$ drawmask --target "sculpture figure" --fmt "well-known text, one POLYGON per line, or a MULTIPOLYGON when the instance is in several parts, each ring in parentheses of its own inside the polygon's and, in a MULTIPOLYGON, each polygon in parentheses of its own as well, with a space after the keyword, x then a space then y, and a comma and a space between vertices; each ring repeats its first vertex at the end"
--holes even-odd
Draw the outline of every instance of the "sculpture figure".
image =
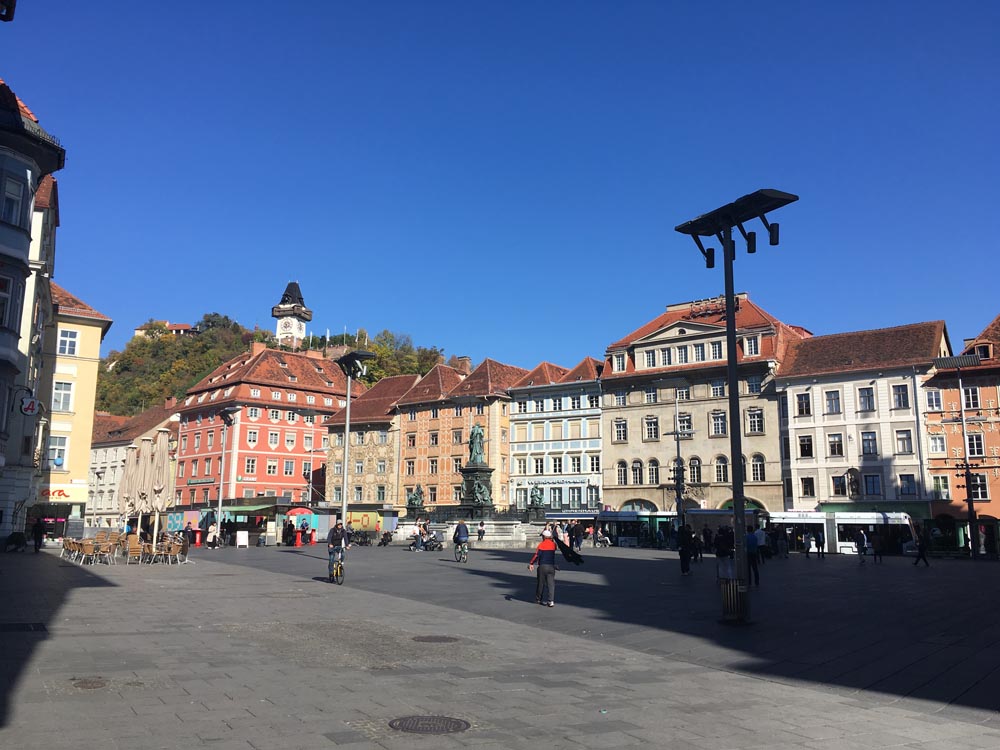
POLYGON ((530 506, 534 508, 542 507, 543 503, 543 492, 541 488, 537 486, 533 486, 530 492, 530 506))
POLYGON ((484 464, 484 433, 481 424, 477 423, 471 428, 469 442, 470 453, 469 464, 484 464))
POLYGON ((407 494, 407 507, 423 507, 423 491, 421 485, 418 484, 413 492, 407 494))
POLYGON ((484 505, 491 504, 491 494, 489 486, 479 480, 475 480, 473 488, 473 497, 475 505, 484 505))

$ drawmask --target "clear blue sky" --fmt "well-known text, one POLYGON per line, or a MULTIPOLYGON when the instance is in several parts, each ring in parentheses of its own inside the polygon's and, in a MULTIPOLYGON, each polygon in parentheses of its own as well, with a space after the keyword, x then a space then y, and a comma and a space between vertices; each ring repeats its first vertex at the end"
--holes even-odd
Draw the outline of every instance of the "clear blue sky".
POLYGON ((667 304, 721 294, 722 267, 708 271, 692 241, 672 227, 762 186, 797 193, 801 200, 771 217, 782 224, 782 245, 737 259, 736 287, 777 317, 820 334, 944 319, 956 349, 1000 312, 994 272, 999 231, 1000 2, 877 2, 418 2, 154 2, 21 0, 14 23, 0 25, 1 75, 67 148, 67 167, 59 174, 61 210, 56 281, 114 320, 102 353, 123 347, 135 326, 150 318, 192 323, 209 311, 274 330, 270 312, 289 280, 299 281, 317 332, 389 329, 456 355, 495 359, 528 368, 545 359, 569 367, 658 315, 667 304))

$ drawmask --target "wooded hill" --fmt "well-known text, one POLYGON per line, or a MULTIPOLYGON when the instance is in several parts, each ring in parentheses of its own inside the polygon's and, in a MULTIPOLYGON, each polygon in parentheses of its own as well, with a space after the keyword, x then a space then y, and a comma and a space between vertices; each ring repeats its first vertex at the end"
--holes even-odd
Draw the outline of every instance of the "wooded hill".
MULTIPOLYGON (((116 415, 129 416, 137 414, 171 396, 182 398, 188 389, 224 362, 247 350, 255 340, 276 348, 274 333, 258 329, 251 332, 223 314, 209 313, 195 325, 195 333, 176 337, 169 333, 165 325, 151 320, 145 326, 145 336, 133 337, 121 352, 113 351, 101 361, 96 394, 96 409, 116 415)), ((386 376, 402 374, 425 374, 443 359, 443 351, 437 348, 415 347, 408 335, 398 334, 385 330, 370 340, 362 328, 357 335, 345 334, 329 338, 311 336, 300 348, 322 350, 326 347, 345 346, 356 348, 358 339, 376 355, 363 379, 370 384, 386 376)), ((457 364, 453 356, 447 364, 457 364)))

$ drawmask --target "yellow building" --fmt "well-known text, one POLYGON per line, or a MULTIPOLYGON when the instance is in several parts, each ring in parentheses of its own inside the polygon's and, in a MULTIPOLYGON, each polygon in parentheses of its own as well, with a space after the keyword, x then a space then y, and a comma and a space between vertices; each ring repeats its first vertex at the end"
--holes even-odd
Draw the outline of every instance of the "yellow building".
POLYGON ((46 452, 42 459, 42 480, 37 501, 28 511, 28 517, 44 517, 50 535, 62 536, 68 519, 80 519, 81 526, 87 500, 90 454, 101 343, 111 325, 111 320, 54 283, 51 283, 53 310, 52 328, 45 337, 43 376, 39 391, 48 412, 46 452))

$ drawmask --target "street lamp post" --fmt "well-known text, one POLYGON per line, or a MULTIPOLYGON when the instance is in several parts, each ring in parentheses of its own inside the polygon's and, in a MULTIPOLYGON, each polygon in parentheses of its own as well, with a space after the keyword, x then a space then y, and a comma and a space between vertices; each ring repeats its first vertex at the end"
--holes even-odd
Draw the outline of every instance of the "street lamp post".
POLYGON ((965 400, 961 372, 962 368, 978 366, 981 362, 977 354, 935 358, 933 362, 936 369, 955 369, 957 374, 959 407, 963 445, 963 472, 965 484, 970 543, 971 559, 976 560, 979 554, 979 530, 971 483, 972 478, 971 465, 969 461, 967 425, 965 414, 965 400))
POLYGON ((351 392, 352 380, 366 374, 367 367, 363 362, 376 358, 374 353, 362 350, 355 350, 344 355, 335 361, 346 377, 346 397, 344 447, 344 456, 341 505, 341 519, 346 526, 348 505, 348 482, 350 439, 350 424, 351 392))
POLYGON ((691 236, 704 257, 707 268, 715 268, 715 248, 704 248, 701 237, 716 237, 722 246, 724 263, 727 360, 727 379, 733 498, 735 574, 736 584, 733 601, 726 600, 724 615, 729 619, 739 622, 749 621, 748 572, 745 533, 744 469, 742 460, 741 423, 739 404, 738 358, 736 342, 735 299, 733 265, 735 257, 735 246, 732 229, 737 226, 746 241, 747 253, 756 253, 756 232, 746 231, 743 224, 753 219, 760 219, 768 232, 770 245, 777 245, 779 241, 779 224, 768 222, 765 214, 798 200, 797 196, 772 189, 763 189, 742 197, 731 203, 675 227, 677 232, 691 236))
POLYGON ((237 406, 229 406, 220 409, 218 413, 223 422, 222 441, 222 451, 220 467, 220 478, 219 487, 218 508, 216 522, 217 534, 221 538, 222 508, 225 485, 224 481, 225 477, 226 453, 227 448, 228 428, 234 425, 235 421, 235 416, 242 410, 237 406))

